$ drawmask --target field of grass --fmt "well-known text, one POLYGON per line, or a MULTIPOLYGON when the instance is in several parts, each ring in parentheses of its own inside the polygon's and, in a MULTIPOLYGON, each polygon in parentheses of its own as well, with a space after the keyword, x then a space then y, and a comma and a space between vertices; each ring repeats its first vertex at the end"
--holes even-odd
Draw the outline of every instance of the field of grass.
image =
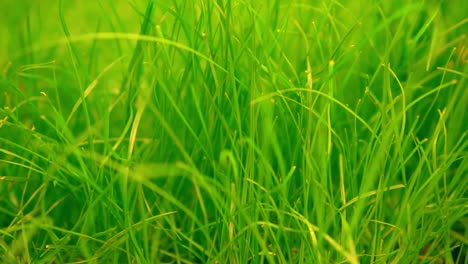
POLYGON ((467 263, 468 233, 468 170, 467 64, 468 3, 464 0, 403 0, 309 1, 177 0, 159 1, 147 0, 109 1, 30 0, 1 2, 0 37, 0 263, 467 263))

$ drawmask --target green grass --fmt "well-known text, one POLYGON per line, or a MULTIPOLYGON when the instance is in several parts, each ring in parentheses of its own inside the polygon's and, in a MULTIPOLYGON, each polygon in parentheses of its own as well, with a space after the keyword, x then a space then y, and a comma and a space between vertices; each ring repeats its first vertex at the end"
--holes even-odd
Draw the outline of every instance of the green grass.
POLYGON ((0 44, 0 263, 466 263, 468 214, 467 114, 467 4, 462 0, 447 1, 373 0, 347 1, 244 1, 240 0, 100 1, 31 0, 26 4, 1 2, 0 44))

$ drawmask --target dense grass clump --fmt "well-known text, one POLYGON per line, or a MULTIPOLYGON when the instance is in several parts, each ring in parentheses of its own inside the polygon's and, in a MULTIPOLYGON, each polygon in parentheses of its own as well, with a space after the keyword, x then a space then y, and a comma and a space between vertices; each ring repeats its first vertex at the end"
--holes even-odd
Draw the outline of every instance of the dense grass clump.
POLYGON ((467 152, 468 148, 467 87, 467 5, 464 0, 444 1, 379 0, 335 1, 146 0, 106 1, 31 0, 24 4, 1 1, 0 46, 0 263, 416 263, 467 263, 467 152))

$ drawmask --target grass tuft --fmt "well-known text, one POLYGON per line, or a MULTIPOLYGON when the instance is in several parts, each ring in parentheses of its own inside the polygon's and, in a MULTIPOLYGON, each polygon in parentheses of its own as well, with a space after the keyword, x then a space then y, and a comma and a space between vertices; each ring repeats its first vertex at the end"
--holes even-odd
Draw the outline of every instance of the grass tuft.
POLYGON ((149 0, 84 2, 51 0, 46 9, 41 1, 33 0, 19 7, 7 1, 0 3, 5 15, 0 22, 0 115, 0 263, 467 263, 467 136, 467 22, 463 1, 389 1, 363 0, 346 2, 330 1, 185 1, 173 0, 164 2, 149 0))

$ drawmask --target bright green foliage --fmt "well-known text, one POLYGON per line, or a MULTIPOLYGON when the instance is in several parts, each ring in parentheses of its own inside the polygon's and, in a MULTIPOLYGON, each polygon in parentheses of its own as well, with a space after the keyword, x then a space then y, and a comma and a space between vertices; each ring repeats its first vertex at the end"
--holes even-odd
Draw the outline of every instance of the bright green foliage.
POLYGON ((381 0, 331 1, 153 0, 111 1, 31 0, 22 5, 13 1, 1 1, 0 43, 0 263, 419 263, 465 263, 468 237, 467 182, 468 119, 467 60, 468 7, 465 0, 441 1, 381 0))

